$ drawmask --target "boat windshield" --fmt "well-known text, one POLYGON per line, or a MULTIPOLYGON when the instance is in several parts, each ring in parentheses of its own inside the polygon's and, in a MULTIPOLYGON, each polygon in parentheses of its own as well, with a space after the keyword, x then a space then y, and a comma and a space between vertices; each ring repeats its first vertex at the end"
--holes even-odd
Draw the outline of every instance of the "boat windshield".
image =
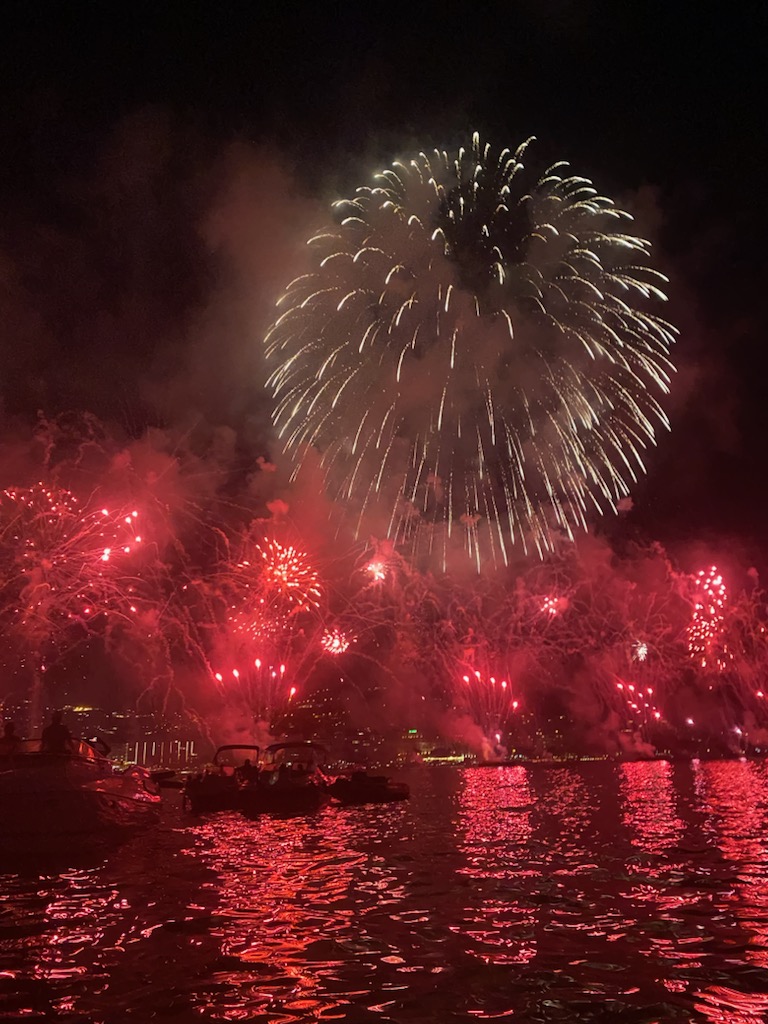
POLYGON ((310 770, 319 766, 325 758, 325 749, 318 744, 302 744, 278 744, 267 748, 264 753, 264 761, 266 765, 280 766, 285 765, 300 766, 310 770))
POLYGON ((238 768, 243 766, 247 760, 252 765, 257 764, 259 760, 260 748, 255 745, 229 745, 218 748, 213 759, 213 764, 218 767, 227 768, 238 768))

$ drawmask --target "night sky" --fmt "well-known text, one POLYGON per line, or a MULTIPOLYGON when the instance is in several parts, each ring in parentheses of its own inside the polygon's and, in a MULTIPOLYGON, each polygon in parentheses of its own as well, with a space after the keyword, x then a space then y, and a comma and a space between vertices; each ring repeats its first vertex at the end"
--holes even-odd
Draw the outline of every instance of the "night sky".
POLYGON ((762 53, 767 29, 764 5, 612 3, 589 0, 510 0, 502 4, 166 4, 8 4, 2 28, 0 131, 0 398, 5 430, 37 413, 84 407, 132 432, 194 416, 235 427, 254 452, 268 444, 268 405, 259 390, 258 341, 297 247, 332 199, 347 192, 379 166, 409 149, 453 145, 474 129, 503 147, 535 133, 545 154, 566 160, 637 214, 639 228, 657 243, 657 261, 670 278, 671 318, 683 332, 675 357, 680 369, 669 406, 674 433, 661 439, 627 526, 674 545, 694 541, 735 544, 749 562, 765 563, 765 389, 767 209, 762 154, 768 89, 762 53))

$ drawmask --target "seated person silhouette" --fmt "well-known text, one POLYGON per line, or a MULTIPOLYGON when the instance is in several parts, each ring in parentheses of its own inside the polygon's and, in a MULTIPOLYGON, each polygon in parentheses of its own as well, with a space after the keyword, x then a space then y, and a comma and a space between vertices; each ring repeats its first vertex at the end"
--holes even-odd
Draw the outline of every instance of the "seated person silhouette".
POLYGON ((57 711, 52 714, 51 723, 43 730, 41 740, 41 748, 42 752, 59 754, 68 752, 70 748, 71 735, 69 730, 62 722, 62 716, 61 712, 57 711))
POLYGON ((259 774, 259 769, 258 765, 254 765, 249 759, 245 759, 242 765, 237 768, 235 773, 238 779, 244 784, 246 784, 256 779, 259 774))

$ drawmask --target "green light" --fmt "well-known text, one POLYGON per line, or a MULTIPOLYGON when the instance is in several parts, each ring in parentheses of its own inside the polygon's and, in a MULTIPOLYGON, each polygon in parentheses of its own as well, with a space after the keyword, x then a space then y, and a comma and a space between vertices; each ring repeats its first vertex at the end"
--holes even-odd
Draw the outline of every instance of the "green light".
POLYGON ((409 729, 408 732, 409 735, 413 735, 417 734, 417 729, 409 729))

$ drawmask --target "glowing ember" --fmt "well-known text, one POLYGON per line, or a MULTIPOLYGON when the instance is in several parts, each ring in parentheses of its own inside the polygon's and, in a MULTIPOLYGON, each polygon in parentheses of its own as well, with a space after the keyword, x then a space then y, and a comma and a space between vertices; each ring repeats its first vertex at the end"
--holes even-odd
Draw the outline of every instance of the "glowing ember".
POLYGON ((624 697, 628 710, 628 717, 636 726, 641 727, 648 724, 651 718, 658 723, 662 718, 662 713, 654 701, 654 690, 649 685, 645 687, 619 679, 616 683, 616 688, 620 695, 624 697))
POLYGON ((229 701, 236 695, 238 699, 235 703, 242 703, 255 720, 265 721, 271 724, 284 713, 288 702, 297 692, 297 686, 287 686, 285 679, 286 666, 282 664, 271 664, 268 659, 255 658, 229 670, 213 672, 213 678, 221 687, 222 694, 226 694, 229 701))

